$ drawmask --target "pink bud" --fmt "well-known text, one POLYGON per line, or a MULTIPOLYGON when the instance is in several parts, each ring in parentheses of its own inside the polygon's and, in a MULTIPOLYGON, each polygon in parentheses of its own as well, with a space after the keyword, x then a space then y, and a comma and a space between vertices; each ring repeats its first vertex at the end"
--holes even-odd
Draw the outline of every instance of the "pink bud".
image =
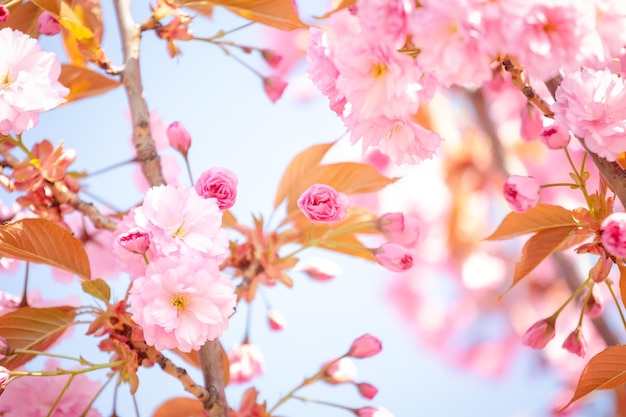
POLYGON ((4 337, 0 337, 0 362, 5 360, 8 355, 9 351, 9 346, 7 341, 4 337))
POLYGON ((524 141, 532 141, 538 139, 543 129, 542 113, 533 105, 529 103, 521 110, 521 121, 520 132, 521 136, 524 141))
POLYGON ((200 177, 196 182, 195 187, 197 194, 204 198, 216 198, 219 210, 226 210, 230 208, 235 204, 237 193, 238 178, 233 172, 225 168, 213 167, 203 172, 200 177))
POLYGON ((275 310, 271 309, 267 312, 269 325, 272 330, 279 331, 284 330, 286 326, 286 321, 283 315, 275 310))
MULTIPOLYGON (((350 358, 344 357, 333 363, 326 371, 323 376, 324 381, 332 384, 336 384, 349 382, 353 382, 357 377, 357 369, 355 364, 350 358)), ((325 367, 328 364, 324 364, 325 367)))
POLYGON ((313 184, 301 195, 297 202, 298 206, 303 213, 311 222, 328 223, 336 223, 342 220, 346 217, 350 201, 346 195, 337 191, 329 185, 321 184, 313 184))
POLYGON ((605 218, 601 225, 602 229, 601 241, 606 251, 610 254, 618 258, 626 258, 626 213, 620 212, 610 214, 611 215, 605 218))
POLYGON ((278 76, 272 76, 270 77, 264 77, 263 82, 264 88, 270 100, 274 103, 281 97, 287 85, 287 84, 283 79, 278 76))
POLYGON ((540 135, 541 142, 545 144, 548 148, 553 149, 561 149, 567 147, 570 141, 570 134, 568 129, 557 123, 555 123, 550 126, 544 128, 540 135))
POLYGON ((186 157, 191 144, 191 136, 190 134, 182 123, 178 121, 175 121, 170 124, 166 130, 166 133, 170 146, 178 151, 186 157))
POLYGON ((420 224, 418 218, 415 216, 408 215, 406 216, 402 213, 387 213, 380 217, 378 221, 379 228, 388 239, 389 242, 399 244, 406 247, 412 247, 418 242, 420 231, 420 224))
POLYGON ((275 68, 279 65, 282 59, 282 56, 274 52, 274 51, 264 49, 260 51, 263 58, 268 64, 270 67, 275 68))
POLYGON ((384 243, 379 248, 374 251, 374 255, 378 263, 389 270, 396 272, 402 272, 410 269, 413 265, 413 257, 410 251, 404 246, 393 243, 384 243))
POLYGON ((382 349, 382 344, 380 340, 373 336, 369 334, 364 334, 364 335, 354 340, 347 355, 352 357, 359 358, 365 358, 373 356, 379 353, 382 349))
POLYGON ((40 33, 44 35, 51 36, 57 35, 61 30, 61 25, 51 14, 45 11, 40 14, 38 21, 38 28, 40 33))
POLYGON ((118 243, 125 249, 132 252, 139 254, 145 254, 148 249, 150 245, 150 234, 138 228, 134 228, 129 231, 123 234, 118 237, 118 243))
POLYGON ((378 390, 374 385, 367 383, 362 382, 357 384, 356 385, 358 389, 361 396, 368 399, 373 399, 376 395, 378 391, 378 390))
POLYGON ((589 277, 597 283, 604 281, 608 276, 612 268, 614 263, 612 259, 604 257, 600 257, 597 261, 595 265, 593 266, 589 272, 589 277))
POLYGON ((0 5, 0 23, 6 22, 8 18, 10 14, 10 13, 9 9, 5 6, 4 5, 0 5))
POLYGON ((11 375, 11 371, 8 369, 2 366, 0 366, 0 393, 1 395, 9 382, 11 375))
POLYGON ((539 201, 539 193, 540 187, 538 181, 531 177, 526 177, 515 175, 511 175, 506 181, 503 186, 503 193, 506 200, 514 211, 518 212, 522 212, 536 206, 539 201))
POLYGON ((540 349, 545 347, 549 341, 553 339, 555 335, 555 319, 550 318, 539 321, 532 325, 525 333, 522 340, 523 344, 535 349, 540 349))
POLYGON ((563 344, 562 347, 568 351, 577 355, 581 357, 581 358, 585 356, 586 350, 586 343, 582 334, 578 326, 573 332, 568 335, 563 344))
POLYGON ((296 265, 294 269, 306 273, 310 278, 321 281, 329 281, 342 273, 341 267, 337 263, 325 258, 310 258, 304 261, 301 261, 296 265))
POLYGON ((356 416, 361 417, 394 417, 393 414, 386 409, 382 407, 365 407, 353 410, 356 416))
POLYGON ((584 312, 589 318, 594 319, 599 317, 602 315, 604 307, 604 300, 601 294, 597 294, 593 289, 588 297, 584 306, 584 312))

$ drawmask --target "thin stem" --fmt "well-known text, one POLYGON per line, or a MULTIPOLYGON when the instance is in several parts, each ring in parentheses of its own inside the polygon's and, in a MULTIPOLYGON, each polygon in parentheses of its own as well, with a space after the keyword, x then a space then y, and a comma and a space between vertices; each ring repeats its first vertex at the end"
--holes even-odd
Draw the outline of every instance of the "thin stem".
POLYGON ((604 280, 608 288, 617 308, 623 325, 625 330, 626 330, 626 319, 617 299, 617 298, 608 280, 604 280))
POLYGON ((136 415, 136 417, 140 417, 140 414, 138 405, 136 397, 135 393, 134 395, 133 393, 132 398, 133 404, 136 415))
POLYGON ((85 363, 84 359, 72 357, 64 355, 47 352, 33 350, 27 349, 15 349, 10 351, 13 354, 36 355, 68 360, 77 362, 81 363, 85 363))
POLYGON ((27 292, 29 273, 29 268, 30 262, 26 261, 25 273, 24 284, 22 294, 22 298, 20 302, 19 307, 26 307, 28 306, 27 297, 27 292))
POLYGON ((118 168, 133 162, 137 162, 136 158, 131 158, 131 159, 123 161, 118 162, 111 165, 110 166, 99 169, 92 172, 88 172, 87 174, 89 177, 93 177, 110 171, 114 169, 118 168))
POLYGON ((77 375, 86 373, 101 369, 105 369, 110 368, 121 366, 125 364, 126 360, 117 361, 103 364, 96 364, 89 367, 73 370, 65 370, 59 369, 55 371, 40 371, 36 372, 20 371, 11 371, 11 375, 20 377, 23 376, 46 377, 54 376, 67 375, 77 375))
POLYGON ((563 148, 566 155, 568 161, 579 183, 580 189, 584 197, 591 214, 595 218, 596 216, 595 209, 587 192, 586 187, 585 181, 583 178, 583 171, 579 172, 574 163, 571 157, 567 148, 563 148))
POLYGON ((590 282, 590 278, 587 278, 570 296, 555 312, 551 317, 555 319, 568 304, 581 293, 582 290, 587 287, 589 282, 590 282))
POLYGON ((573 189, 576 189, 581 187, 577 184, 571 183, 549 183, 551 184, 546 184, 540 185, 541 190, 542 189, 544 188, 557 187, 569 187, 573 189))
POLYGON ((307 402, 324 405, 342 409, 349 411, 354 412, 354 409, 348 407, 333 403, 325 401, 320 400, 316 400, 298 396, 293 396, 292 398, 305 402, 307 402))
POLYGON ((86 417, 93 405, 96 400, 112 380, 115 375, 115 373, 111 373, 111 374, 104 384, 102 385, 96 394, 89 403, 81 415, 81 417, 86 417))
POLYGON ((192 188, 194 185, 194 181, 191 169, 189 160, 187 156, 188 155, 184 155, 183 154, 186 167, 190 182, 192 188))
POLYGON ((75 376, 76 375, 71 375, 70 377, 52 405, 46 416, 47 417, 51 417, 53 413, 60 401, 63 396, 68 389, 75 376))

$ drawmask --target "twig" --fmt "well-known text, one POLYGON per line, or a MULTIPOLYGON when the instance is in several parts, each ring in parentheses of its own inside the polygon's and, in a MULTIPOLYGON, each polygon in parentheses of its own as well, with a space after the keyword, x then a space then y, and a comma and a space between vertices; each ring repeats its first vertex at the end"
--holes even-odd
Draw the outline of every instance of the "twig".
POLYGON ((506 71, 510 73, 512 82, 524 95, 528 100, 530 102, 534 104, 546 117, 553 118, 554 114, 550 108, 549 104, 537 94, 529 83, 527 83, 520 66, 514 64, 512 58, 506 56, 502 61, 503 66, 506 71))
POLYGON ((81 200, 76 193, 69 190, 63 182, 48 183, 53 191, 56 200, 62 204, 68 204, 90 219, 94 226, 99 229, 106 229, 112 231, 116 230, 116 223, 109 218, 103 215, 92 203, 81 200))
POLYGON ((225 397, 223 372, 222 349, 221 343, 217 340, 205 342, 199 352, 199 358, 204 378, 206 388, 209 394, 209 401, 205 405, 205 409, 208 413, 208 417, 226 417, 230 414, 228 405, 225 397))

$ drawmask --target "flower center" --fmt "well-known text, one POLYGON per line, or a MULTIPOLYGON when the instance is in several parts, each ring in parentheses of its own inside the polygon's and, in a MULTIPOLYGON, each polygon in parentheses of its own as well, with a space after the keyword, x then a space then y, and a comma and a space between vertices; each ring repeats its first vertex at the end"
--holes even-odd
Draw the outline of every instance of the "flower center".
POLYGON ((12 81, 9 76, 9 72, 7 70, 7 72, 4 76, 0 78, 0 89, 6 89, 12 82, 12 81))
POLYGON ((185 236, 186 232, 184 229, 184 223, 185 225, 184 219, 183 221, 174 233, 173 232, 172 238, 181 237, 185 236))
POLYGON ((181 294, 177 294, 173 295, 170 301, 171 305, 175 307, 180 311, 186 311, 186 307, 188 303, 188 300, 186 296, 181 294))
POLYGON ((382 63, 377 63, 372 67, 372 71, 374 76, 374 78, 378 78, 384 76, 387 70, 387 66, 382 63))

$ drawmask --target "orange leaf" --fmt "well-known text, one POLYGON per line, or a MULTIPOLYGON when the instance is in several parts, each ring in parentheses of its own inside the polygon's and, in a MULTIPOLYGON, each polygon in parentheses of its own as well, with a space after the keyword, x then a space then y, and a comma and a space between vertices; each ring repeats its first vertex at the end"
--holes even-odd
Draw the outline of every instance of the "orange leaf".
POLYGON ((612 389, 626 383, 626 345, 619 345, 615 346, 611 346, 594 356, 585 367, 580 377, 573 395, 569 402, 557 412, 560 412, 564 410, 575 401, 596 390, 612 389))
POLYGON ((333 14, 341 10, 355 5, 356 4, 356 0, 341 0, 341 1, 337 7, 323 15, 315 18, 320 19, 325 19, 329 17, 333 14))
POLYGON ((169 400, 159 406, 153 415, 153 417, 204 417, 209 415, 205 411, 201 402, 194 398, 177 397, 169 400))
MULTIPOLYGON (((11 349, 24 349, 40 351, 44 351, 50 347, 73 322, 75 315, 75 307, 64 306, 63 307, 43 308, 23 307, 4 315, 0 316, 0 336, 6 339, 11 349)), ((33 358, 33 355, 24 355, 20 354, 7 357, 4 361, 0 361, 0 365, 13 369, 21 366, 33 358)))
POLYGON ((295 4, 294 0, 202 0, 194 3, 212 5, 224 7, 244 18, 283 30, 292 30, 305 28, 308 26, 300 20, 295 4))
POLYGON ((293 189, 296 188, 310 170, 315 166, 320 164, 325 154, 335 144, 333 143, 318 144, 310 147, 296 155, 290 163, 284 173, 281 179, 276 195, 274 203, 274 208, 278 207, 283 200, 293 193, 293 189))
POLYGON ((74 0, 71 5, 71 9, 74 14, 74 18, 93 33, 93 38, 86 41, 81 41, 69 30, 62 31, 64 45, 71 64, 79 66, 86 67, 89 60, 100 54, 101 51, 100 46, 103 32, 101 8, 98 0, 90 0, 88 3, 80 0, 74 0))
POLYGON ((620 293, 623 305, 624 306, 626 306, 626 266, 622 264, 619 262, 617 262, 617 265, 620 272, 620 278, 619 283, 620 293))
POLYGON ((18 30, 32 37, 37 37, 39 33, 37 20, 40 13, 40 8, 32 2, 21 2, 17 3, 13 3, 9 8, 9 16, 6 22, 0 24, 0 29, 8 27, 18 30))
POLYGON ((213 14, 213 6, 206 1, 190 0, 176 0, 172 2, 180 6, 188 8, 198 13, 207 18, 211 18, 213 14))
POLYGON ((224 212, 223 210, 222 221, 222 225, 223 227, 234 228, 238 223, 235 217, 230 210, 225 210, 224 212))
POLYGON ((568 242, 571 234, 576 226, 563 226, 555 228, 540 230, 527 241, 523 248, 521 257, 515 267, 515 271, 513 281, 509 288, 509 290, 522 279, 528 275, 533 270, 545 259, 551 254, 556 251, 562 249, 563 245, 568 242))
POLYGON ((63 64, 61 74, 59 79, 61 83, 70 89, 70 93, 66 98, 68 102, 74 101, 85 98, 102 94, 119 86, 121 83, 117 81, 101 75, 85 67, 63 64))
POLYGON ((494 233, 485 239, 488 240, 496 240, 509 239, 518 236, 552 228, 557 228, 566 226, 571 227, 579 226, 573 219, 571 211, 559 206, 543 204, 538 204, 537 206, 522 213, 512 212, 507 215, 494 233))
POLYGON ((69 271, 83 278, 89 279, 91 274, 89 260, 80 240, 74 237, 70 231, 51 221, 37 218, 27 218, 0 226, 0 256, 38 263, 43 263, 69 271))

